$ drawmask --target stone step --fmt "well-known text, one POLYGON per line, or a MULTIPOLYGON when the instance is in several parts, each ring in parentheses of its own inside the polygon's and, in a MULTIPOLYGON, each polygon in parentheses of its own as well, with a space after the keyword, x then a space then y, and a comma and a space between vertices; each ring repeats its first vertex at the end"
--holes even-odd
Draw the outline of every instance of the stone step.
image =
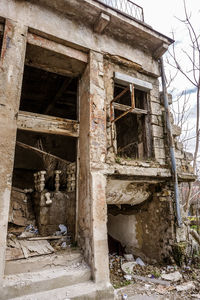
POLYGON ((12 275, 8 275, 4 278, 0 284, 0 300, 6 300, 18 297, 20 300, 23 296, 43 292, 47 292, 51 290, 73 285, 84 282, 90 280, 91 276, 91 272, 89 267, 84 263, 78 263, 73 265, 66 267, 43 270, 44 271, 29 273, 24 273, 12 275))
POLYGON ((48 291, 37 293, 34 294, 16 298, 9 299, 12 300, 65 300, 112 300, 114 299, 114 295, 113 288, 110 284, 106 285, 98 285, 91 281, 86 281, 88 282, 85 282, 74 285, 48 291))
POLYGON ((62 266, 65 267, 69 266, 75 263, 78 263, 82 261, 82 255, 80 251, 81 250, 75 249, 74 250, 70 250, 60 251, 59 252, 48 255, 44 255, 25 259, 21 259, 9 261, 6 262, 5 269, 5 275, 24 273, 32 272, 36 272, 41 270, 45 270, 62 266))

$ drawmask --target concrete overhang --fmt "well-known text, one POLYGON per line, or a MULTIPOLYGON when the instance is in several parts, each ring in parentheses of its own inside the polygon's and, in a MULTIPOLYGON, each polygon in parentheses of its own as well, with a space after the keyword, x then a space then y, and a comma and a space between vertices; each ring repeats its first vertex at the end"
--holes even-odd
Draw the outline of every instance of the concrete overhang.
POLYGON ((181 172, 183 173, 178 173, 178 181, 181 182, 194 182, 197 178, 197 176, 195 174, 191 173, 185 173, 181 172))
POLYGON ((170 38, 160 33, 147 24, 128 16, 105 5, 94 0, 56 0, 52 1, 46 0, 37 0, 38 4, 40 4, 58 11, 65 15, 72 20, 75 20, 83 23, 87 26, 94 28, 101 17, 102 13, 104 13, 105 27, 100 24, 100 28, 103 28, 101 34, 102 34, 114 37, 119 40, 137 48, 139 48, 146 52, 151 54, 156 60, 163 55, 166 51, 169 45, 173 43, 173 39, 170 38), (106 20, 105 16, 109 16, 106 20))

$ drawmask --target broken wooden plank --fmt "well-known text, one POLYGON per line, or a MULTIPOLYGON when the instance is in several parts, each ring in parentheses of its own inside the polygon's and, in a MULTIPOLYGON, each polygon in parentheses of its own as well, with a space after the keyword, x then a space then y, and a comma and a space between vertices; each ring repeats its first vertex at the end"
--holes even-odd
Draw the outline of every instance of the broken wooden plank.
POLYGON ((47 240, 38 240, 34 241, 22 240, 9 240, 7 244, 11 247, 7 247, 6 252, 6 260, 12 260, 25 258, 42 255, 46 254, 50 254, 54 252, 53 248, 47 240))
POLYGON ((94 30, 95 32, 100 34, 103 33, 104 29, 106 28, 110 21, 110 16, 102 12, 101 13, 99 17, 98 15, 98 18, 94 26, 94 30))
POLYGON ((18 129, 30 131, 46 133, 64 135, 66 136, 77 137, 79 136, 79 125, 77 121, 73 120, 66 119, 49 116, 40 114, 37 114, 29 112, 20 111, 18 117, 17 121, 17 125, 18 129))
POLYGON ((6 261, 14 260, 24 258, 24 255, 21 248, 15 248, 7 247, 6 252, 6 261))
POLYGON ((26 258, 39 255, 48 254, 55 252, 53 248, 47 240, 34 241, 20 240, 19 242, 25 258, 26 258))
MULTIPOLYGON (((129 109, 130 111, 131 106, 129 106, 115 102, 113 102, 113 105, 115 109, 123 111, 128 111, 129 109)), ((129 112, 131 113, 138 114, 147 114, 147 110, 140 109, 138 108, 133 108, 135 109, 131 109, 133 110, 129 112)))
POLYGON ((29 44, 44 48, 53 52, 65 55, 65 56, 76 59, 77 60, 86 63, 88 62, 88 55, 85 53, 81 51, 58 43, 39 36, 35 34, 31 33, 28 33, 27 41, 29 44))
POLYGON ((27 238, 25 239, 29 241, 44 240, 55 240, 60 239, 64 236, 47 236, 45 237, 41 236, 39 237, 33 237, 27 238))
POLYGON ((25 149, 26 149, 30 150, 35 151, 44 155, 50 156, 56 159, 57 160, 59 160, 66 164, 70 164, 71 163, 61 158, 46 152, 35 147, 31 146, 27 144, 25 144, 21 142, 17 141, 16 144, 21 147, 25 149))

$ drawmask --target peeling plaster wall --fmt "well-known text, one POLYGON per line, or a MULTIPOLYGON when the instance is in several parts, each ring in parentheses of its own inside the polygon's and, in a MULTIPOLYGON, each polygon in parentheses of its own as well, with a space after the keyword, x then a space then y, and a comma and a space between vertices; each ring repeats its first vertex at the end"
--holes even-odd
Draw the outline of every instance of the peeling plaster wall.
POLYGON ((108 229, 108 233, 115 239, 121 242, 121 243, 124 248, 125 245, 127 251, 130 249, 134 248, 138 248, 139 246, 136 234, 136 230, 137 220, 135 215, 126 215, 120 214, 116 216, 111 215, 113 214, 108 214, 108 225, 107 223, 108 229))
POLYGON ((106 194, 107 200, 107 204, 115 204, 117 205, 126 203, 127 204, 136 205, 141 203, 148 199, 151 194, 151 192, 149 188, 149 184, 143 182, 141 183, 137 183, 125 180, 120 179, 116 180, 112 179, 108 179, 107 181, 106 194))
MULTIPOLYGON (((109 122, 110 116, 110 110, 109 105, 114 96, 114 80, 113 76, 114 72, 120 72, 128 75, 148 82, 152 84, 153 88, 149 93, 150 103, 150 109, 151 131, 153 146, 153 157, 160 165, 165 166, 166 164, 166 156, 165 149, 166 145, 164 139, 164 129, 163 114, 164 108, 161 104, 161 101, 159 91, 159 83, 157 79, 142 73, 138 71, 138 66, 133 63, 129 61, 123 60, 117 57, 112 57, 107 55, 104 61, 105 74, 104 78, 106 91, 107 115, 107 121, 108 149, 107 162, 114 162, 116 158, 113 149, 111 141, 111 123, 109 122)), ((115 136, 115 134, 112 135, 115 136)))
POLYGON ((96 282, 109 282, 108 256, 107 231, 106 225, 107 221, 106 188, 106 178, 103 172, 103 165, 105 161, 106 149, 106 124, 105 101, 105 94, 103 76, 103 56, 102 54, 91 51, 89 57, 89 63, 80 81, 80 139, 79 143, 80 147, 80 161, 78 209, 79 237, 79 241, 84 253, 86 259, 92 267, 92 275, 96 282), (99 163, 98 168, 92 167, 92 163, 99 163))
POLYGON ((120 209, 109 209, 108 222, 108 233, 114 238, 120 241, 125 248, 126 253, 132 253, 135 257, 139 256, 147 262, 161 262, 163 261, 170 262, 170 257, 172 257, 172 249, 175 239, 175 218, 173 208, 173 204, 170 190, 172 186, 160 186, 160 192, 153 192, 151 198, 142 204, 135 206, 126 206, 126 209, 123 205, 120 209))
MULTIPOLYGON (((10 18, 15 20, 38 31, 43 32, 58 39, 65 40, 70 44, 86 49, 90 49, 98 52, 109 53, 123 57, 125 57, 131 61, 134 56, 134 61, 141 67, 142 63, 142 68, 150 73, 155 74, 155 76, 159 76, 159 69, 156 61, 142 50, 131 46, 126 42, 118 41, 116 38, 105 35, 101 35, 94 33, 92 26, 88 26, 82 21, 80 15, 79 21, 75 21, 71 18, 67 18, 63 13, 59 13, 56 9, 51 9, 47 7, 38 5, 32 2, 28 1, 1 0, 0 12, 0 16, 10 18)), ((71 7, 69 3, 69 6, 65 0, 65 12, 68 8, 70 13, 71 7)))
MULTIPOLYGON (((144 176, 167 182, 158 193, 152 192, 151 199, 128 211, 117 211, 117 216, 109 214, 108 229, 127 246, 127 251, 150 260, 161 260, 170 256, 171 246, 175 240, 174 231, 173 187, 169 185, 171 180, 170 166, 164 121, 164 108, 159 92, 159 85, 157 77, 159 76, 159 66, 157 60, 136 45, 128 43, 126 36, 121 40, 111 35, 94 33, 92 24, 82 19, 78 20, 78 16, 61 13, 46 6, 40 6, 30 1, 1 0, 0 16, 12 19, 16 21, 8 21, 1 57, 0 104, 1 108, 0 113, 1 138, 0 140, 2 161, 1 165, 0 196, 0 232, 0 278, 3 274, 8 215, 17 125, 16 120, 18 112, 26 45, 27 26, 31 30, 58 42, 89 52, 89 61, 82 75, 79 88, 80 106, 79 175, 78 190, 78 241, 83 250, 85 258, 92 268, 92 276, 96 282, 109 282, 107 231, 107 202, 106 195, 107 175, 122 175, 121 182, 127 176, 140 177, 144 176), (110 102, 113 98, 113 89, 114 85, 113 72, 120 72, 151 83, 153 88, 150 92, 150 113, 153 148, 153 156, 151 161, 117 161, 111 141, 110 114, 109 108, 110 102)), ((176 141, 176 155, 180 170, 189 172, 188 163, 191 159, 190 155, 183 153, 181 144, 176 141), (183 164, 185 158, 188 164, 183 164)), ((149 197, 148 186, 144 186, 143 190, 139 191, 142 202, 149 197)), ((180 129, 173 126, 175 137, 180 134, 180 129)), ((141 36, 141 41, 145 44, 145 35, 141 36)), ((67 0, 65 8, 67 12, 67 0)), ((127 198, 123 201, 127 203, 127 198)), ((113 204, 112 199, 109 203, 113 204)))
POLYGON ((13 167, 17 124, 16 121, 19 105, 24 62, 26 45, 26 40, 27 28, 21 24, 8 20, 6 23, 4 34, 4 42, 2 48, 0 63, 0 133, 1 131, 0 140, 1 157, 0 180, 0 257, 0 279, 3 275, 4 271, 4 263, 6 243, 8 217, 10 200, 11 184, 13 167))

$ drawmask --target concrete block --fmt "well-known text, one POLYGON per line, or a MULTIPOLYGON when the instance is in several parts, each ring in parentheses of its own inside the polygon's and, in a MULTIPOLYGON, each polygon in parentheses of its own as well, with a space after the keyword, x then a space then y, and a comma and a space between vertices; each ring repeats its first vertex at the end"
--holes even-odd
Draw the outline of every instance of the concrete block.
POLYGON ((164 143, 164 139, 162 138, 153 138, 153 141, 154 147, 159 148, 165 149, 163 148, 165 148, 164 145, 165 147, 164 143))
POLYGON ((166 163, 165 159, 157 158, 156 161, 161 165, 166 165, 166 163))
POLYGON ((185 159, 189 161, 189 162, 193 161, 193 154, 189 152, 184 152, 185 159))
POLYGON ((151 123, 158 126, 163 126, 163 123, 162 116, 158 115, 151 115, 151 123))
POLYGON ((163 108, 159 103, 151 102, 150 106, 151 104, 151 113, 155 115, 162 115, 162 112, 165 110, 163 108))
POLYGON ((178 141, 175 143, 177 149, 181 151, 183 150, 183 143, 178 141))
MULTIPOLYGON (((172 103, 172 94, 169 93, 167 94, 168 98, 168 104, 171 105, 172 103)), ((160 92, 160 99, 162 104, 164 105, 164 101, 163 92, 160 92)))
POLYGON ((166 155, 165 153, 165 149, 161 148, 156 148, 155 146, 154 150, 155 158, 157 159, 158 158, 165 159, 166 155))
POLYGON ((175 150, 175 157, 179 159, 183 159, 184 157, 184 153, 183 152, 179 150, 175 150))
POLYGON ((172 124, 172 135, 175 136, 180 136, 181 134, 181 128, 178 126, 174 124, 172 124))
POLYGON ((163 127, 155 125, 152 125, 152 133, 153 137, 156 137, 163 138, 164 134, 163 129, 163 127))

